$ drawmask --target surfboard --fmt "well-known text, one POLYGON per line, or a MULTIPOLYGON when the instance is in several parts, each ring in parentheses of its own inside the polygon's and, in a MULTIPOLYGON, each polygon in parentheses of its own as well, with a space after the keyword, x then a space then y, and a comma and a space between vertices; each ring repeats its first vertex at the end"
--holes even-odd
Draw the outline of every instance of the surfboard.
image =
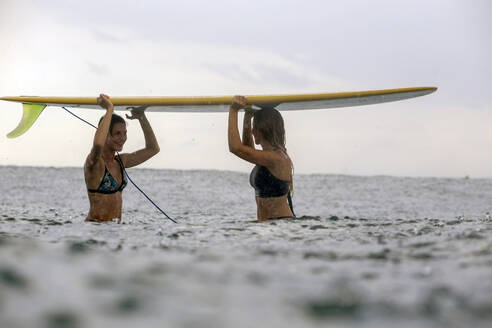
MULTIPOLYGON (((304 94, 267 95, 245 95, 253 109, 270 108, 275 108, 282 111, 299 110, 324 109, 368 105, 402 100, 426 95, 436 91, 437 87, 414 87, 406 88, 347 92, 304 94)), ((111 97, 115 110, 124 110, 139 109, 156 112, 227 112, 234 96, 209 96, 169 97, 111 97)), ((32 126, 46 106, 87 108, 92 109, 102 109, 97 104, 97 97, 50 97, 28 96, 20 96, 16 97, 0 97, 0 100, 23 103, 23 115, 19 125, 6 136, 12 139, 23 134, 32 126)))

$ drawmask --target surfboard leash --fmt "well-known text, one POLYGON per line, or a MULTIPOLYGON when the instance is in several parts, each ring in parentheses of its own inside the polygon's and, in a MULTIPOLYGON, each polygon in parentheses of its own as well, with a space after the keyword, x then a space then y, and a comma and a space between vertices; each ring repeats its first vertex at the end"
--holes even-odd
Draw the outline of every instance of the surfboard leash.
MULTIPOLYGON (((125 167, 122 164, 123 171, 125 175, 132 184, 139 192, 143 194, 148 201, 152 204, 168 219, 175 223, 177 223, 177 221, 176 221, 167 215, 150 197, 139 187, 137 185, 130 177, 127 172, 125 167)), ((78 116, 74 113, 69 110, 65 107, 61 107, 68 113, 82 121, 96 129, 97 129, 97 127, 91 123, 78 116)), ((120 154, 116 152, 118 157, 121 159, 120 154)))

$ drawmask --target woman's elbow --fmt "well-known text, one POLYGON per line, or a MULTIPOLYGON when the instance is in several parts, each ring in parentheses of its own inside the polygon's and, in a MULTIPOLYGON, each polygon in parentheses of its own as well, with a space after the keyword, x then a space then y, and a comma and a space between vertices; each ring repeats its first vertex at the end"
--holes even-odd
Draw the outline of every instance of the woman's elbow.
POLYGON ((160 148, 157 144, 154 148, 153 146, 152 152, 152 156, 153 156, 159 153, 160 152, 160 148))
POLYGON ((239 155, 241 152, 241 145, 229 145, 229 149, 230 153, 235 154, 233 155, 239 156, 239 155))

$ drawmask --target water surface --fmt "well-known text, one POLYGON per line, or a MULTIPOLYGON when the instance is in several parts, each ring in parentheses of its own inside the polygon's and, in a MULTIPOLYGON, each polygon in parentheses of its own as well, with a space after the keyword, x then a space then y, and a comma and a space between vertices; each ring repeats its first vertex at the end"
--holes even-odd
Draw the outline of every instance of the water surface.
POLYGON ((492 179, 401 178, 384 176, 366 177, 331 175, 295 175, 294 206, 299 219, 264 223, 251 223, 256 209, 247 174, 221 171, 130 170, 130 175, 178 224, 168 221, 130 185, 124 192, 123 224, 83 223, 89 207, 81 168, 0 167, 0 327, 132 327, 136 326, 203 327, 393 327, 492 327, 492 218, 492 179))

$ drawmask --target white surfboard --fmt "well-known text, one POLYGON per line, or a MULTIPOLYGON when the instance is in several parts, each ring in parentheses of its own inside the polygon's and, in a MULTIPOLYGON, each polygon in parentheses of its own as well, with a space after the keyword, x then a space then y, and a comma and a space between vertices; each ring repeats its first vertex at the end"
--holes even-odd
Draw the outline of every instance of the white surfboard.
MULTIPOLYGON (((325 109, 366 105, 402 100, 426 95, 436 91, 437 87, 416 87, 408 88, 347 92, 307 94, 263 95, 245 95, 253 109, 270 108, 275 108, 282 111, 295 110, 325 109)), ((115 110, 127 110, 137 108, 155 112, 227 112, 234 96, 198 96, 196 97, 110 97, 115 110)), ((0 100, 18 102, 23 103, 23 116, 18 126, 6 136, 13 138, 20 136, 28 130, 47 106, 101 109, 97 104, 97 97, 54 97, 20 96, 18 97, 1 97, 0 100)))

